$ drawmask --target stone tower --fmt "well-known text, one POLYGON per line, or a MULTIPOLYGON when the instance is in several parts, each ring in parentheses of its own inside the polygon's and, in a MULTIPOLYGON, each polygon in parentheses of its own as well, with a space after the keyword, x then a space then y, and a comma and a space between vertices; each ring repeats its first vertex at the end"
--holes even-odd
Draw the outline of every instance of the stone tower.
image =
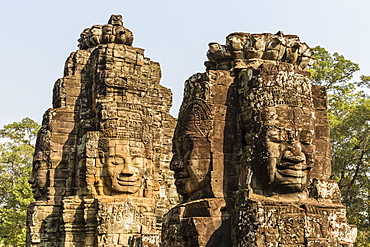
POLYGON ((346 222, 346 208, 340 203, 340 192, 336 182, 328 179, 331 173, 331 151, 325 89, 311 84, 309 69, 313 62, 311 49, 296 36, 279 33, 275 34, 232 33, 226 37, 226 45, 210 43, 207 55, 206 72, 196 74, 185 82, 184 96, 173 140, 173 157, 170 168, 175 172, 175 186, 184 200, 166 214, 162 231, 162 247, 177 246, 236 246, 352 246, 356 236, 356 228, 346 222))
POLYGON ((163 214, 177 203, 177 195, 172 172, 168 169, 171 158, 171 142, 176 120, 169 114, 172 98, 170 90, 160 85, 161 70, 159 64, 145 57, 143 49, 133 47, 133 33, 123 26, 121 15, 112 15, 108 23, 104 25, 95 25, 82 31, 79 41, 79 50, 72 52, 65 64, 64 77, 56 81, 53 92, 53 107, 45 112, 41 128, 38 134, 31 181, 35 200, 28 208, 27 246, 134 246, 145 243, 149 246, 158 246, 163 214))

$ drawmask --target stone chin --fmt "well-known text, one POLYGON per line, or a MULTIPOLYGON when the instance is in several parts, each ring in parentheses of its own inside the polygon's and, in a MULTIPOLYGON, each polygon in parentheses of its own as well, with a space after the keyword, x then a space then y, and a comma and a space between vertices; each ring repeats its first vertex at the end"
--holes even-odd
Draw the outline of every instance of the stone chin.
POLYGON ((30 178, 28 182, 31 184, 31 187, 33 195, 36 200, 41 198, 47 194, 47 192, 49 184, 49 177, 48 179, 49 174, 47 170, 38 170, 36 173, 36 175, 30 178))
POLYGON ((176 179, 175 184, 177 188, 178 193, 184 196, 185 195, 189 195, 189 197, 192 193, 201 189, 198 182, 195 180, 191 178, 179 178, 181 179, 176 179))
POLYGON ((290 172, 288 177, 286 173, 281 173, 281 171, 278 171, 274 182, 271 187, 271 190, 275 192, 282 193, 290 193, 301 192, 305 189, 307 182, 308 171, 304 171, 295 171, 296 176, 291 176, 294 174, 290 172))
POLYGON ((185 196, 189 195, 189 191, 188 193, 185 187, 186 187, 186 179, 184 178, 180 178, 182 179, 177 179, 175 180, 175 184, 177 191, 180 195, 185 196))
POLYGON ((299 183, 294 183, 284 184, 280 183, 272 186, 272 191, 280 194, 295 193, 301 192, 304 190, 305 186, 305 184, 299 183))
POLYGON ((211 192, 210 183, 208 176, 206 178, 201 181, 199 181, 193 178, 182 178, 176 179, 175 183, 177 190, 178 193, 184 198, 184 202, 192 200, 194 200, 213 197, 213 193, 211 192))

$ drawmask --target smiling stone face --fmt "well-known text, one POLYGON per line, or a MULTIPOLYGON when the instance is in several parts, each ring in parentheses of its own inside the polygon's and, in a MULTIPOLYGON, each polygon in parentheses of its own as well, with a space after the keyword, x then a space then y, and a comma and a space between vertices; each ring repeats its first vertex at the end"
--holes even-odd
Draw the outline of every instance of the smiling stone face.
POLYGON ((278 194, 284 194, 302 192, 307 186, 314 162, 315 144, 315 124, 316 114, 313 104, 311 85, 307 73, 294 71, 291 65, 283 64, 275 65, 269 64, 263 64, 257 69, 250 69, 240 72, 240 81, 242 96, 242 104, 241 125, 243 130, 244 142, 243 160, 248 172, 252 171, 252 187, 256 193, 268 196, 278 194))
POLYGON ((129 141, 109 139, 106 144, 108 149, 101 153, 101 159, 104 164, 102 175, 104 186, 104 193, 107 195, 132 194, 139 195, 143 185, 145 168, 147 164, 147 159, 143 157, 143 151, 141 147, 130 147, 129 141))
POLYGON ((258 142, 252 148, 255 157, 252 161, 252 167, 259 179, 263 183, 264 190, 268 190, 274 193, 291 193, 303 191, 307 183, 309 172, 313 165, 313 160, 314 150, 313 139, 314 129, 311 117, 313 112, 309 110, 305 111, 299 109, 295 109, 287 107, 276 107, 271 109, 266 109, 267 114, 262 113, 262 115, 267 115, 270 119, 261 122, 260 128, 263 130, 258 134, 258 142))

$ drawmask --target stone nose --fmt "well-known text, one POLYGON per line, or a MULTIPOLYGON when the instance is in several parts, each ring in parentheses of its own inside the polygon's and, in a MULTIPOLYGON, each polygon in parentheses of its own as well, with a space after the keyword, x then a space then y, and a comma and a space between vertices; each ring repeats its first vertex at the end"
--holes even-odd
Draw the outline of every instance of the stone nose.
POLYGON ((133 175, 134 173, 132 167, 131 160, 129 159, 125 159, 123 163, 123 168, 122 166, 121 174, 128 175, 133 175))
POLYGON ((306 158, 303 152, 302 153, 302 148, 300 142, 292 142, 288 148, 284 151, 282 159, 293 162, 298 163, 302 162, 306 160, 306 158))

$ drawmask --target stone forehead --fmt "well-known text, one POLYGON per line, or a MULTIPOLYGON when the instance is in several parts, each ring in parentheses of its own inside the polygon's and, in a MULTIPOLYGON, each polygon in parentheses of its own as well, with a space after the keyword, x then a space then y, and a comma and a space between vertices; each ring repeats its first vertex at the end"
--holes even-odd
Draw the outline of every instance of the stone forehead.
POLYGON ((130 141, 129 143, 129 140, 125 139, 108 139, 109 146, 113 146, 121 148, 126 146, 129 145, 130 141))
POLYGON ((110 152, 120 152, 133 154, 137 155, 145 153, 144 152, 145 147, 144 147, 143 143, 138 142, 134 141, 134 142, 128 140, 120 139, 109 139, 106 141, 106 145, 108 145, 109 151, 110 152))
POLYGON ((112 146, 121 147, 127 146, 136 147, 142 147, 144 146, 143 142, 137 141, 138 140, 133 140, 126 138, 114 138, 102 136, 102 137, 99 138, 99 143, 101 143, 104 145, 109 145, 109 147, 114 147, 112 146))
POLYGON ((260 131, 261 126, 273 126, 280 127, 295 128, 314 129, 315 121, 315 112, 313 109, 294 107, 279 107, 270 107, 255 109, 248 113, 242 114, 242 119, 245 124, 250 127, 246 128, 253 132, 256 131, 260 131))
POLYGON ((295 107, 283 106, 275 106, 271 107, 267 107, 254 110, 254 114, 250 116, 256 115, 256 114, 260 116, 260 120, 262 121, 266 121, 271 119, 275 119, 279 121, 305 120, 315 119, 314 118, 314 109, 306 108, 295 107))

